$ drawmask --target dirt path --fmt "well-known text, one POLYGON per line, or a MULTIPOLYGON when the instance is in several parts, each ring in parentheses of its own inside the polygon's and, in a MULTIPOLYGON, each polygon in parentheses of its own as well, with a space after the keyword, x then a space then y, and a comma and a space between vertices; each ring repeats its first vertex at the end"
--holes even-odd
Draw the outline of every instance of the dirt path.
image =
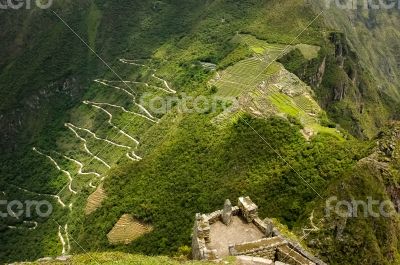
MULTIPOLYGON (((74 130, 78 130, 86 132, 90 134, 93 138, 97 140, 106 142, 106 143, 125 149, 132 150, 132 147, 124 145, 119 144, 111 141, 107 139, 104 139, 99 137, 93 132, 88 129, 82 128, 74 125, 70 123, 68 123, 67 126, 72 127, 74 130)), ((127 155, 128 158, 133 161, 137 161, 141 159, 141 158, 135 155, 134 156, 133 151, 130 151, 127 155), (130 154, 133 154, 132 157, 131 158, 130 154)))
POLYGON ((79 161, 72 158, 64 155, 63 157, 68 160, 78 165, 79 169, 78 170, 78 174, 83 175, 96 175, 94 176, 99 177, 102 175, 96 172, 83 172, 84 165, 80 162, 79 161))
POLYGON ((162 81, 167 89, 165 89, 158 87, 156 88, 159 88, 168 93, 176 94, 177 92, 176 90, 172 89, 169 85, 167 81, 159 77, 154 74, 151 76, 157 79, 157 80, 162 81))
POLYGON ((33 227, 28 228, 22 227, 11 226, 7 226, 7 228, 12 229, 21 229, 34 230, 38 227, 38 223, 35 221, 23 221, 24 224, 33 224, 33 227))
POLYGON ((33 227, 27 229, 30 230, 34 230, 38 227, 38 223, 35 221, 24 221, 24 224, 33 224, 33 227))
POLYGON ((138 62, 135 62, 139 60, 129 59, 131 60, 127 59, 119 59, 119 61, 123 63, 137 66, 146 67, 144 64, 136 63, 138 62))
POLYGON ((65 224, 64 230, 65 234, 67 247, 66 250, 67 248, 67 253, 69 253, 71 249, 69 236, 68 231, 68 224, 65 224))
MULTIPOLYGON (((142 105, 136 102, 136 92, 127 84, 142 85, 149 88, 157 89, 169 94, 176 94, 175 90, 171 88, 167 81, 153 74, 151 76, 164 85, 158 86, 143 82, 129 81, 110 81, 102 79, 98 79, 94 80, 96 83, 119 90, 128 95, 132 99, 133 105, 139 108, 138 112, 130 111, 124 107, 115 104, 94 102, 86 100, 83 104, 91 106, 105 113, 108 117, 107 121, 110 126, 129 139, 134 142, 136 146, 140 144, 138 140, 121 129, 113 123, 113 114, 103 107, 107 106, 118 109, 125 113, 137 116, 153 123, 158 123, 159 119, 155 117, 142 105), (128 90, 117 85, 121 82, 128 86, 128 90)), ((127 150, 126 157, 133 161, 140 161, 142 158, 135 154, 134 147, 114 142, 110 140, 99 137, 96 133, 91 130, 79 127, 71 123, 66 123, 65 127, 69 129, 83 144, 84 150, 91 158, 96 160, 102 164, 108 169, 112 168, 108 163, 90 151, 87 145, 88 141, 77 132, 84 132, 88 134, 96 140, 127 150)), ((64 256, 71 251, 70 241, 68 231, 68 223, 63 227, 59 225, 57 234, 62 246, 61 254, 64 256)), ((78 192, 72 188, 73 179, 69 171, 62 169, 53 157, 44 153, 33 147, 33 151, 49 159, 50 161, 57 169, 68 177, 68 190, 75 196, 78 192)), ((90 172, 84 172, 85 165, 80 161, 68 156, 53 151, 58 155, 64 159, 74 163, 78 166, 78 175, 92 175, 100 179, 100 184, 105 178, 103 175, 94 171, 90 172)), ((62 208, 67 208, 67 206, 58 195, 42 194, 30 191, 16 186, 19 190, 41 196, 55 198, 62 208)), ((120 59, 121 64, 122 63, 149 68, 139 60, 120 59)), ((38 223, 33 221, 26 221, 26 224, 32 224, 32 227, 27 229, 33 230, 38 227, 38 223)), ((90 188, 97 189, 92 180, 88 183, 90 188)), ((73 204, 71 202, 68 206, 69 210, 72 211, 73 204)), ((18 229, 17 227, 9 226, 10 229, 18 229)))
POLYGON ((68 186, 69 191, 74 194, 78 194, 77 193, 76 191, 72 189, 72 185, 73 179, 70 173, 66 170, 61 169, 61 168, 55 160, 50 156, 43 153, 39 151, 38 151, 36 147, 33 147, 33 151, 34 151, 39 154, 48 158, 53 164, 56 167, 58 171, 60 171, 65 174, 68 178, 69 183, 68 186))
POLYGON ((51 197, 57 200, 57 202, 63 207, 61 208, 66 208, 66 205, 61 199, 58 195, 46 194, 39 193, 31 191, 28 190, 14 185, 11 186, 13 186, 17 189, 23 191, 27 193, 29 193, 41 196, 47 197, 51 197))
POLYGON ((94 189, 98 188, 97 187, 93 185, 93 183, 94 182, 90 181, 89 186, 90 187, 94 189))
POLYGON ((113 104, 107 103, 101 103, 89 101, 86 101, 87 103, 92 105, 93 106, 95 105, 99 107, 100 106, 109 106, 111 107, 120 109, 122 112, 134 115, 139 117, 144 118, 152 122, 153 123, 157 123, 157 121, 149 118, 148 117, 138 113, 130 111, 128 111, 125 107, 113 104))
POLYGON ((107 139, 106 139, 99 137, 93 132, 91 130, 80 127, 77 126, 71 123, 69 123, 66 125, 73 128, 76 130, 83 131, 91 135, 94 139, 108 143, 108 144, 116 146, 122 148, 127 149, 131 149, 131 147, 129 146, 124 145, 116 143, 107 139))
POLYGON ((158 119, 153 116, 145 107, 140 104, 136 102, 136 98, 134 94, 133 94, 127 90, 121 87, 112 85, 107 83, 107 82, 111 82, 110 81, 106 80, 96 79, 94 81, 103 85, 114 88, 118 90, 122 91, 127 94, 132 98, 132 101, 134 104, 136 106, 144 112, 148 118, 154 121, 158 122, 158 119))
POLYGON ((303 236, 304 238, 308 236, 311 232, 316 232, 320 231, 320 228, 319 228, 315 225, 313 221, 314 217, 314 212, 313 210, 309 218, 311 226, 311 228, 304 228, 303 231, 303 236))
POLYGON ((61 230, 62 228, 59 224, 58 235, 59 239, 62 245, 62 252, 61 250, 62 256, 64 256, 66 255, 66 243, 63 236, 61 230))
MULTIPOLYGON (((89 105, 95 108, 104 112, 105 113, 109 116, 108 122, 113 128, 117 130, 122 134, 130 139, 135 142, 135 144, 139 145, 139 141, 133 137, 119 128, 113 123, 112 122, 113 116, 110 112, 100 106, 105 105, 110 105, 106 103, 100 103, 89 101, 83 101, 84 104, 89 105)), ((124 109, 122 106, 121 109, 122 107, 124 111, 124 109)))
POLYGON ((95 159, 104 165, 109 169, 112 167, 103 160, 96 155, 95 155, 91 152, 87 146, 87 140, 80 136, 74 128, 68 123, 66 123, 65 126, 71 130, 79 140, 83 142, 84 148, 86 152, 87 153, 94 159, 95 159))

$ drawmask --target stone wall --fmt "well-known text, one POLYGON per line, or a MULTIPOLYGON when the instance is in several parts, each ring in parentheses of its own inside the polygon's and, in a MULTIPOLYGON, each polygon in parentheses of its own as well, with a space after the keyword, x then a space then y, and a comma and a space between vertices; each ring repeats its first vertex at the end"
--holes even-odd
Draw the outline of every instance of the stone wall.
POLYGON ((207 215, 196 214, 196 218, 192 238, 192 254, 194 259, 201 260, 213 260, 218 259, 217 255, 215 250, 210 250, 206 247, 206 243, 210 241, 210 225, 209 220, 207 215))
POLYGON ((248 256, 267 259, 278 262, 282 260, 285 264, 296 265, 328 265, 306 251, 298 244, 292 242, 283 237, 277 228, 275 228, 271 220, 267 218, 263 220, 258 217, 258 206, 253 203, 249 197, 241 197, 238 201, 238 206, 232 207, 229 200, 225 201, 224 210, 218 210, 209 214, 196 214, 196 219, 192 239, 192 246, 193 258, 199 260, 218 260, 217 251, 208 249, 206 244, 210 242, 210 225, 220 221, 225 223, 225 225, 230 225, 229 220, 231 216, 242 216, 249 223, 253 223, 266 237, 256 241, 233 245, 228 246, 230 255, 235 256, 248 256))
POLYGON ((210 225, 215 223, 221 220, 222 212, 222 210, 217 210, 219 211, 216 211, 207 215, 206 214, 206 219, 207 219, 210 225))
POLYGON ((257 227, 259 229, 264 233, 266 237, 270 237, 273 236, 273 227, 274 229, 272 222, 268 220, 268 222, 262 220, 258 217, 256 217, 253 221, 253 222, 257 227))
POLYGON ((240 197, 238 200, 238 206, 242 215, 249 223, 253 221, 254 219, 258 217, 258 206, 251 201, 250 197, 240 197))
POLYGON ((243 243, 244 244, 239 244, 232 246, 230 246, 229 250, 231 255, 234 256, 242 255, 249 256, 260 257, 269 259, 274 260, 275 258, 276 251, 279 246, 287 244, 287 242, 283 238, 277 237, 273 237, 271 238, 264 238, 256 241, 243 243))
POLYGON ((292 249, 293 249, 316 264, 319 265, 327 265, 326 263, 314 256, 305 250, 297 243, 291 242, 293 241, 288 241, 288 246, 292 249))
POLYGON ((283 261, 288 264, 293 265, 316 265, 316 264, 300 254, 293 249, 292 249, 287 245, 282 245, 284 246, 279 246, 277 249, 277 256, 278 260, 283 261))

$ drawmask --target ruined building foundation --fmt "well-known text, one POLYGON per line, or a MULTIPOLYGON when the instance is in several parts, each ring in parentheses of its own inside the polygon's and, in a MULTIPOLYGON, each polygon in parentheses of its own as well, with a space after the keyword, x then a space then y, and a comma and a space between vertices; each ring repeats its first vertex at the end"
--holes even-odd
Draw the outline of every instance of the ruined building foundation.
POLYGON ((258 216, 258 206, 248 197, 239 197, 237 206, 233 206, 229 200, 226 200, 223 209, 209 214, 197 214, 193 231, 192 242, 192 250, 193 258, 197 260, 213 260, 217 261, 228 256, 236 256, 239 261, 243 264, 249 264, 282 265, 286 264, 295 265, 327 265, 325 263, 309 253, 298 244, 294 243, 283 237, 280 233, 273 225, 272 221, 268 219, 261 220, 258 216))

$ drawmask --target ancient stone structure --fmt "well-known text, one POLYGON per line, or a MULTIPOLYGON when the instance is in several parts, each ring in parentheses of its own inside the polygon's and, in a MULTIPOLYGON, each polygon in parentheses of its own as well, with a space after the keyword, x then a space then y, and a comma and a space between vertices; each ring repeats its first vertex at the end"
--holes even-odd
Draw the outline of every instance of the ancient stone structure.
POLYGON ((232 205, 229 199, 228 198, 225 202, 224 207, 222 214, 222 222, 226 225, 230 225, 232 220, 232 205))
POLYGON ((258 217, 258 206, 252 202, 249 197, 241 197, 238 201, 238 206, 233 207, 230 201, 226 199, 223 210, 219 210, 209 214, 196 214, 196 217, 192 239, 192 244, 193 258, 199 260, 213 260, 217 261, 226 256, 236 256, 240 264, 253 265, 253 264, 280 265, 288 264, 293 265, 326 265, 325 263, 312 255, 305 250, 298 244, 294 243, 282 236, 278 230, 273 225, 272 221, 268 219, 263 220, 258 217))
POLYGON ((240 197, 238 202, 238 206, 243 216, 249 223, 253 221, 254 219, 258 217, 258 206, 252 202, 250 198, 248 197, 240 197))

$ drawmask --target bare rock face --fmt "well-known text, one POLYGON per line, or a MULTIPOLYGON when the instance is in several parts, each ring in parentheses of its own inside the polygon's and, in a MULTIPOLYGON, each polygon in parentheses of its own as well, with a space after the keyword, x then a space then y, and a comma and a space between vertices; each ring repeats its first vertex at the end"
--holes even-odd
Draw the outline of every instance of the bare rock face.
POLYGON ((222 214, 222 220, 225 225, 230 225, 230 224, 232 220, 232 205, 229 199, 228 198, 225 202, 224 207, 222 214))

